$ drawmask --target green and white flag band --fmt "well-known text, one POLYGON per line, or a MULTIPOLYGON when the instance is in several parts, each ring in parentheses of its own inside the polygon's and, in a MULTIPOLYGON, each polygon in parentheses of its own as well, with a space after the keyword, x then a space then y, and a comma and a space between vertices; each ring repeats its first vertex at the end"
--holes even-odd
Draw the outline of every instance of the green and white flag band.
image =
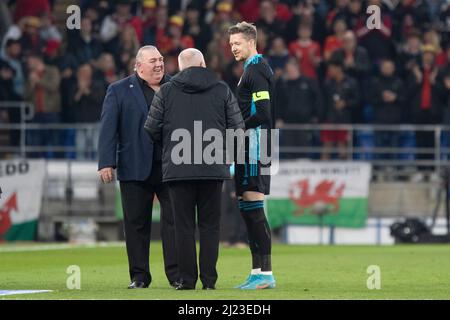
POLYGON ((347 227, 360 228, 365 226, 368 212, 368 203, 369 185, 371 174, 371 165, 367 163, 339 162, 317 162, 300 160, 296 161, 281 162, 278 174, 272 177, 271 193, 267 200, 269 222, 273 228, 288 224, 311 225, 332 225, 338 227, 347 227))
POLYGON ((36 235, 38 217, 40 212, 43 187, 45 175, 45 160, 8 160, 6 161, 0 161, 0 185, 2 192, 0 202, 0 241, 29 240, 34 240, 36 235))

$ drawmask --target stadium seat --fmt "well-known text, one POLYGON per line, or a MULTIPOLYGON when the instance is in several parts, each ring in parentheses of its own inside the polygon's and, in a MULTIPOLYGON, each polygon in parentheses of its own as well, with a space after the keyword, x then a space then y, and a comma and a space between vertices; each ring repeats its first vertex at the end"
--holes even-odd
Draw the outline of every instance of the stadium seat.
POLYGON ((97 171, 97 163, 92 161, 88 162, 78 162, 71 162, 71 166, 70 168, 72 184, 73 196, 74 199, 85 200, 94 200, 98 198, 99 185, 99 181, 97 171))
POLYGON ((355 134, 356 141, 355 146, 359 148, 363 148, 368 151, 366 152, 355 152, 354 155, 354 159, 361 160, 373 160, 374 158, 373 149, 375 144, 374 139, 374 134, 372 130, 362 130, 360 131, 356 131, 355 134))
MULTIPOLYGON (((404 131, 406 132, 402 132, 400 140, 401 142, 400 148, 415 148, 416 145, 415 136, 414 132, 410 131, 404 131)), ((398 157, 402 160, 414 160, 415 158, 415 154, 413 153, 401 153, 398 157)))
POLYGON ((60 161, 47 161, 47 199, 60 200, 66 199, 68 190, 74 199, 85 200, 94 200, 98 198, 99 182, 97 172, 97 166, 96 162, 82 162, 60 161))
POLYGON ((50 200, 61 200, 65 199, 66 195, 66 191, 69 173, 68 162, 63 160, 62 161, 58 161, 48 161, 46 167, 46 186, 45 190, 46 198, 50 200))

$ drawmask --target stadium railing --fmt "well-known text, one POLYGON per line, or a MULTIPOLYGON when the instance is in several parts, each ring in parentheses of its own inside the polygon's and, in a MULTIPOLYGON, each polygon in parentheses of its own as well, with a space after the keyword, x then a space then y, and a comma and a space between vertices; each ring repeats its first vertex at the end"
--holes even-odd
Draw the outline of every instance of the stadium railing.
MULTIPOLYGON (((320 137, 322 131, 348 131, 348 139, 345 147, 347 160, 358 161, 367 161, 373 164, 375 168, 395 167, 400 168, 427 168, 437 172, 449 165, 450 153, 450 125, 385 125, 363 124, 336 125, 326 124, 284 124, 280 129, 280 159, 299 158, 321 159, 321 155, 327 152, 331 155, 331 160, 338 160, 337 153, 340 149, 336 146, 325 148, 320 137), (294 144, 285 141, 285 136, 294 134, 294 144), (379 144, 381 140, 388 141, 389 146, 379 144), (303 135, 308 135, 307 139, 299 138, 303 135), (419 144, 419 139, 427 141, 419 144), (393 143, 393 139, 398 141, 393 143)), ((16 130, 20 132, 20 145, 13 145, 9 144, 0 146, 0 158, 4 158, 8 154, 13 157, 32 158, 40 157, 56 159, 97 160, 97 145, 99 124, 59 123, 33 123, 25 121, 19 123, 0 123, 0 131, 7 134, 16 130), (45 133, 39 144, 30 144, 30 137, 45 133), (52 141, 44 140, 48 137, 52 137, 52 141)), ((32 116, 32 112, 25 111, 30 104, 22 103, 14 105, 20 108, 22 119, 29 120, 32 116)))
POLYGON ((300 157, 316 159, 320 159, 322 154, 326 151, 331 153, 331 160, 337 160, 336 153, 341 150, 336 146, 324 148, 319 134, 324 131, 348 131, 348 138, 345 148, 348 161, 367 161, 373 164, 375 168, 393 167, 397 168, 428 168, 438 173, 443 167, 449 166, 450 150, 450 125, 412 125, 408 124, 392 125, 369 124, 285 124, 280 127, 280 157, 295 158, 300 157), (283 139, 289 131, 291 136, 293 131, 297 137, 308 132, 310 136, 305 140, 310 143, 304 144, 291 145, 283 139), (379 143, 388 140, 387 144, 379 143))
MULTIPOLYGON (((0 122, 0 129, 1 131, 3 126, 12 126, 15 128, 5 129, 8 130, 15 130, 20 131, 20 148, 22 149, 17 150, 17 148, 13 151, 18 152, 23 156, 25 156, 26 150, 26 136, 25 134, 27 126, 27 122, 31 120, 34 116, 35 107, 32 103, 23 101, 19 102, 13 101, 0 101, 0 110, 13 111, 18 110, 19 121, 15 123, 4 124, 0 122)), ((0 150, 0 157, 2 152, 0 150)))

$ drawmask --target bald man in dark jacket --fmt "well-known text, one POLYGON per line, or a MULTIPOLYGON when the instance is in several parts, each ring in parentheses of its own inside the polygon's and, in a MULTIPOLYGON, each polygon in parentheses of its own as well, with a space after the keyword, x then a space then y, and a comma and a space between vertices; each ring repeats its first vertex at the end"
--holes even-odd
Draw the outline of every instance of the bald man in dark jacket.
MULTIPOLYGON (((180 280, 177 290, 194 289, 198 278, 195 236, 195 216, 197 207, 200 238, 200 277, 204 289, 214 289, 217 278, 216 264, 218 258, 222 180, 230 178, 229 167, 224 161, 217 163, 207 163, 203 158, 204 148, 212 142, 203 141, 203 134, 209 129, 219 130, 225 142, 226 129, 244 129, 244 123, 236 100, 228 86, 216 78, 213 72, 207 70, 202 53, 196 49, 185 49, 179 56, 180 72, 156 94, 153 100, 145 127, 150 134, 153 141, 162 144, 163 181, 168 182, 170 194, 174 211, 177 249, 180 280), (183 163, 178 163, 173 154, 178 155, 177 149, 181 143, 174 131, 188 134, 192 143, 188 143, 189 150, 183 150, 183 163), (199 132, 202 136, 200 146, 193 146, 199 132)), ((216 150, 221 154, 225 154, 226 150, 216 150)))

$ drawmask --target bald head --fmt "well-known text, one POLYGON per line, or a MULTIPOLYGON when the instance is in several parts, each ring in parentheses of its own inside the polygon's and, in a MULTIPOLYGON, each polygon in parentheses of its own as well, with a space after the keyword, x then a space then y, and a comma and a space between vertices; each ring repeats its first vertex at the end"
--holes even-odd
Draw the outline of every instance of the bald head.
POLYGON ((179 67, 180 71, 181 71, 187 68, 195 66, 198 67, 206 67, 206 65, 203 54, 197 49, 193 48, 189 48, 184 50, 179 54, 178 59, 179 67))

